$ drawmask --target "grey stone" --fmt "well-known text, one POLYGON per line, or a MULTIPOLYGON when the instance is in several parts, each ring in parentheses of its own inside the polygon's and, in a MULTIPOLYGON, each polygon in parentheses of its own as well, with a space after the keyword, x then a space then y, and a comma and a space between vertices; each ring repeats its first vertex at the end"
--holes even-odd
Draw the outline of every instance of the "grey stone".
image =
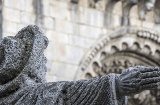
POLYGON ((37 26, 33 26, 29 25, 31 26, 26 27, 19 31, 15 37, 12 36, 4 38, 0 44, 0 78, 1 76, 0 83, 0 105, 60 105, 127 105, 126 96, 129 95, 136 94, 144 90, 156 88, 160 79, 159 74, 160 76, 160 70, 159 68, 140 66, 133 67, 123 71, 121 74, 111 74, 103 76, 98 78, 94 78, 87 80, 71 81, 67 81, 53 82, 47 83, 45 78, 46 72, 46 59, 43 53, 46 48, 48 44, 48 40, 41 32, 37 26))

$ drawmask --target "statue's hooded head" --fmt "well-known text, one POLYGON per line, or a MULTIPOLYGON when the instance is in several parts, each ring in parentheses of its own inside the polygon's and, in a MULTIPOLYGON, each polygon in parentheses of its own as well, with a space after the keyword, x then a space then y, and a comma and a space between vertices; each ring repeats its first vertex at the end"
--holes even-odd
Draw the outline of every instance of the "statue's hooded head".
POLYGON ((19 31, 15 37, 7 37, 2 40, 0 44, 0 85, 14 84, 18 85, 31 85, 37 83, 44 83, 45 81, 46 68, 45 63, 46 63, 46 59, 44 55, 44 49, 47 47, 48 43, 48 39, 44 36, 43 35, 38 27, 30 25, 26 27, 19 31))

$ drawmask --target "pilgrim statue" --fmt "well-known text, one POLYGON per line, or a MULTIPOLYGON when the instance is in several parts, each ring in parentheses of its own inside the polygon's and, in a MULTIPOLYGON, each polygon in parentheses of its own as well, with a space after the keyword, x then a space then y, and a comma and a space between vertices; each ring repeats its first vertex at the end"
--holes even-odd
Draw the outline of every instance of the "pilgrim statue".
POLYGON ((18 32, 15 37, 10 36, 3 38, 0 44, 0 105, 127 105, 127 96, 139 93, 145 90, 153 89, 157 87, 160 80, 160 69, 157 67, 149 67, 141 66, 131 67, 124 71, 120 74, 111 74, 104 76, 87 80, 69 81, 65 81, 53 82, 47 83, 45 77, 47 69, 45 65, 46 63, 46 58, 44 55, 44 49, 46 49, 48 44, 48 40, 42 33, 38 27, 33 25, 29 25, 18 32))

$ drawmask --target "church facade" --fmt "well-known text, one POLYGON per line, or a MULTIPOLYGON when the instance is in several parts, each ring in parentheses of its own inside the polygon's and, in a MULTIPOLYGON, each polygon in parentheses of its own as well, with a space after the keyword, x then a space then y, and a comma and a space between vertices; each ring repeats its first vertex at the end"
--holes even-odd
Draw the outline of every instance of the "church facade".
MULTIPOLYGON (((160 20, 160 0, 11 0, 0 0, 1 9, 0 13, 1 25, 0 29, 1 37, 9 36, 13 36, 22 28, 30 24, 34 24, 39 26, 42 30, 43 33, 47 36, 49 40, 49 44, 45 54, 48 60, 47 67, 48 68, 47 75, 47 79, 49 82, 54 81, 74 80, 98 77, 111 73, 121 73, 121 71, 129 67, 138 65, 153 66, 160 66, 160 20)), ((133 96, 129 97, 129 105, 159 105, 160 91, 158 88, 156 90, 150 91, 146 91, 140 94, 133 96)))

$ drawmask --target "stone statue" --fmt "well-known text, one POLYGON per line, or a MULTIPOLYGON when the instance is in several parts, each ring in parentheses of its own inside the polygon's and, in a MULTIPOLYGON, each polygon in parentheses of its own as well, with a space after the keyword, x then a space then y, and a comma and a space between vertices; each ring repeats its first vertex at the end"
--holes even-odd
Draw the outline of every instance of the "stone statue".
POLYGON ((125 70, 120 74, 111 74, 97 78, 87 80, 71 81, 72 82, 64 81, 47 83, 45 79, 46 68, 45 63, 46 63, 46 59, 43 53, 48 44, 48 40, 41 32, 37 26, 30 26, 32 25, 26 27, 19 31, 15 37, 7 37, 2 40, 0 44, 0 101, 0 105, 127 105, 127 98, 126 96, 139 93, 144 90, 153 89, 157 87, 160 80, 160 69, 155 67, 151 67, 139 66, 129 68, 125 70))

